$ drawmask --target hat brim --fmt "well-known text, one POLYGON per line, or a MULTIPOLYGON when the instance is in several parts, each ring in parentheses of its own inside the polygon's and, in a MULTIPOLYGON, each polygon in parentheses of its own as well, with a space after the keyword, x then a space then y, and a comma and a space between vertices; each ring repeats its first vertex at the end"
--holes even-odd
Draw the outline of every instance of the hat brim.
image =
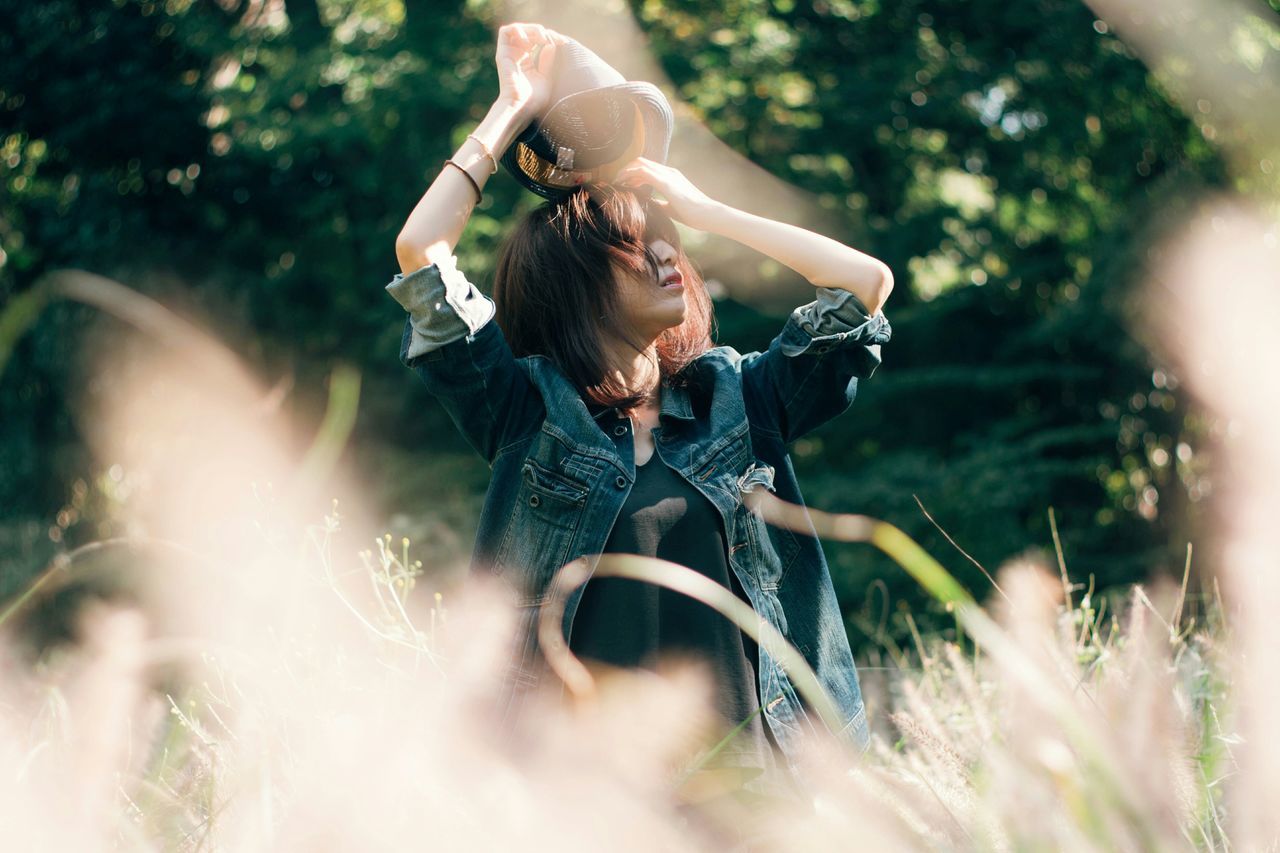
POLYGON ((674 117, 668 101, 657 87, 643 81, 628 82, 578 92, 561 99, 519 135, 503 154, 501 162, 519 183, 539 195, 551 199, 562 198, 584 182, 606 179, 637 155, 659 162, 666 162, 674 124, 674 117), (564 120, 590 108, 591 101, 623 95, 634 105, 641 132, 632 134, 632 139, 620 155, 588 168, 575 168, 551 161, 536 149, 547 151, 563 148, 585 147, 590 140, 576 137, 564 128, 574 126, 575 122, 564 120))

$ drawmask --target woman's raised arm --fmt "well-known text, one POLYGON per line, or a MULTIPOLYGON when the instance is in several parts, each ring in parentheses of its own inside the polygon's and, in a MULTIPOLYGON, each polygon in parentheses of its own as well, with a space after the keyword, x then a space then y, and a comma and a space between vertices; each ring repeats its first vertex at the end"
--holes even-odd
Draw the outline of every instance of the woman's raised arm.
MULTIPOLYGON (((462 170, 442 163, 442 169, 413 209, 396 240, 395 251, 402 273, 407 274, 429 263, 437 263, 452 253, 478 200, 475 189, 462 170)), ((496 159, 528 123, 517 106, 499 101, 494 102, 486 116, 473 132, 483 145, 470 135, 450 158, 462 167, 482 191, 493 170, 493 165, 483 149, 487 147, 496 159)))
POLYGON ((806 229, 743 212, 707 197, 676 168, 640 157, 618 171, 616 181, 625 186, 651 186, 663 196, 656 201, 667 214, 695 229, 728 237, 786 264, 816 285, 816 299, 795 309, 766 351, 745 354, 738 359, 749 421, 791 443, 849 408, 855 398, 859 380, 869 378, 881 362, 880 345, 889 341, 892 329, 881 309, 893 288, 893 276, 887 265, 878 259, 806 229))
POLYGON ((476 188, 482 189, 497 166, 485 152, 497 159, 547 104, 556 45, 565 37, 538 24, 512 23, 499 28, 496 55, 500 92, 485 118, 455 152, 451 158, 461 169, 446 164, 412 211, 396 240, 396 255, 402 271, 406 275, 426 264, 438 262, 452 253, 477 201, 476 188))
POLYGON ((457 266, 453 250, 478 199, 476 189, 483 186, 494 167, 483 147, 498 156, 545 106, 549 91, 548 78, 558 34, 534 24, 507 24, 499 30, 497 61, 502 91, 482 123, 454 156, 461 168, 446 165, 414 209, 395 243, 401 273, 396 273, 385 289, 408 312, 399 352, 402 363, 414 370, 443 406, 469 443, 492 465, 504 448, 512 446, 537 423, 544 404, 511 352, 495 320, 495 304, 469 281, 457 266))

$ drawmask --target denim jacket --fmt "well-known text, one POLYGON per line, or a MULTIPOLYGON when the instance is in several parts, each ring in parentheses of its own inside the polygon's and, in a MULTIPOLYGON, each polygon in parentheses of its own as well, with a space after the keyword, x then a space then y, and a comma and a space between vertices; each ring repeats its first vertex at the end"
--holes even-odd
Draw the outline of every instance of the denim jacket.
MULTIPOLYGON (((553 575, 565 563, 584 554, 593 570, 636 476, 631 422, 615 410, 588 403, 546 355, 515 358, 494 318, 495 304, 460 272, 453 256, 405 275, 397 272, 386 289, 407 312, 399 356, 437 397, 467 441, 493 470, 479 523, 470 571, 496 573, 516 591, 521 617, 498 709, 504 725, 514 725, 530 690, 554 676, 536 642, 538 607, 547 600, 553 575)), ((743 354, 728 346, 711 347, 691 364, 689 385, 663 384, 659 425, 652 430, 657 455, 709 499, 722 516, 730 564, 756 612, 801 652, 841 712, 842 726, 837 735, 862 750, 868 745, 868 727, 855 664, 825 557, 815 531, 795 532, 770 525, 744 503, 743 494, 763 485, 784 501, 804 505, 786 446, 850 407, 860 380, 870 377, 880 363, 880 345, 890 340, 891 326, 880 310, 873 315, 848 291, 818 287, 815 300, 794 310, 766 351, 743 354)), ((801 728, 821 726, 779 665, 761 647, 756 671, 760 704, 767 723, 794 769, 794 741, 801 728)), ((566 598, 562 627, 567 641, 585 584, 566 598)))

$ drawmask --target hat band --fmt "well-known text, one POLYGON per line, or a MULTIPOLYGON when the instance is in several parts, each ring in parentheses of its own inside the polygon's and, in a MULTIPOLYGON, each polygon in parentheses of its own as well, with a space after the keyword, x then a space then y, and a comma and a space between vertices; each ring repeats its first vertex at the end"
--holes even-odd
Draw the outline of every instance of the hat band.
MULTIPOLYGON (((639 105, 632 101, 636 116, 636 130, 626 150, 617 158, 590 169, 562 168, 537 154, 523 142, 515 142, 515 159, 520 170, 532 180, 542 185, 562 189, 570 189, 587 182, 611 179, 619 170, 645 150, 645 123, 639 105)), ((561 162, 572 162, 573 156, 562 147, 559 153, 561 162)))

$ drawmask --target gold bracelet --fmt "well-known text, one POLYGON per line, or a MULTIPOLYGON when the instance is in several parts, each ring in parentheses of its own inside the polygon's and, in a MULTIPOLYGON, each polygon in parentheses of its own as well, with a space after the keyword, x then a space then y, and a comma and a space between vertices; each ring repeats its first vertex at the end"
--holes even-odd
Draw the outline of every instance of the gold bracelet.
POLYGON ((475 140, 480 146, 485 154, 492 162, 492 168, 490 172, 491 175, 496 173, 498 169, 497 161, 492 152, 487 145, 472 133, 473 134, 468 134, 466 138, 475 140))
POLYGON ((482 199, 482 192, 480 186, 473 176, 463 167, 451 159, 447 159, 442 166, 452 164, 463 173, 471 184, 476 193, 476 204, 478 205, 482 199))

